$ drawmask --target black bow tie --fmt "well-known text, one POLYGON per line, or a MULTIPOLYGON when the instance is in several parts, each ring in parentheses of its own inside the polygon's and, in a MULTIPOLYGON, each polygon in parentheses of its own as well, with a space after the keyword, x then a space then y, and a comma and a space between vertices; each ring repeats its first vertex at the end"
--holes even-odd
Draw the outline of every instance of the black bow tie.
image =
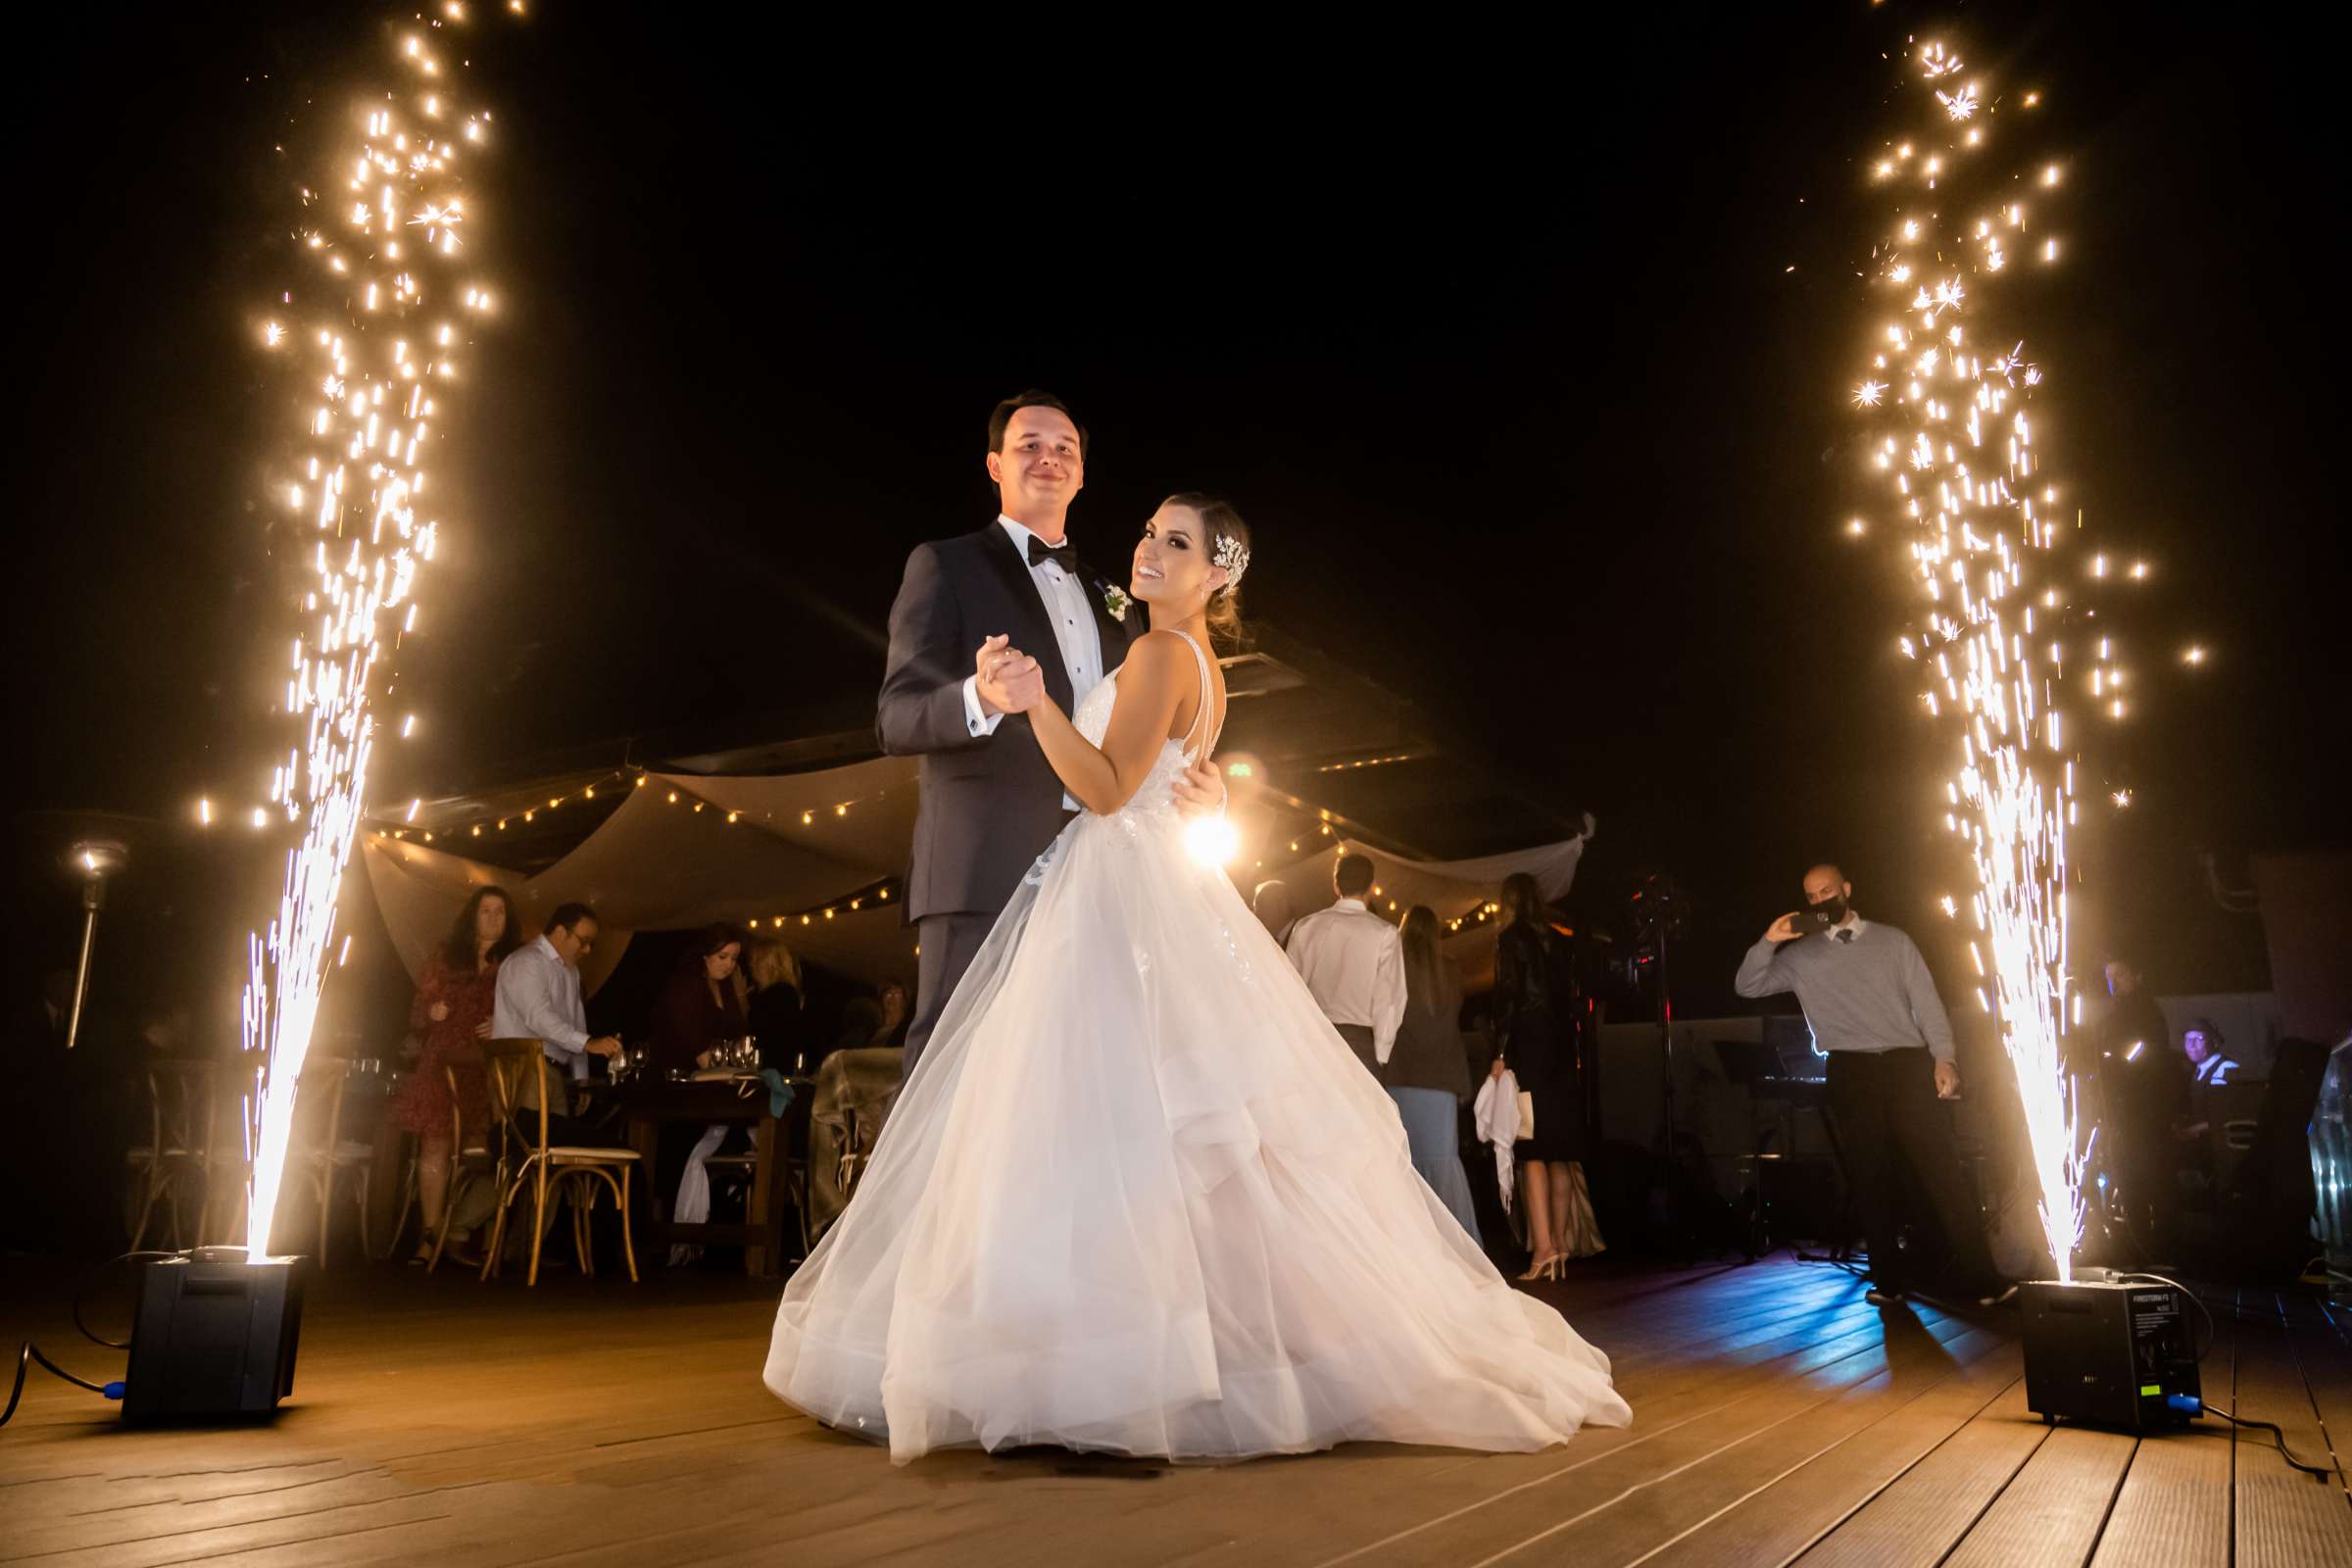
POLYGON ((1078 558, 1074 545, 1066 542, 1059 546, 1048 546, 1040 538, 1033 536, 1028 540, 1027 563, 1033 568, 1048 561, 1054 562, 1067 574, 1073 577, 1079 575, 1078 558))

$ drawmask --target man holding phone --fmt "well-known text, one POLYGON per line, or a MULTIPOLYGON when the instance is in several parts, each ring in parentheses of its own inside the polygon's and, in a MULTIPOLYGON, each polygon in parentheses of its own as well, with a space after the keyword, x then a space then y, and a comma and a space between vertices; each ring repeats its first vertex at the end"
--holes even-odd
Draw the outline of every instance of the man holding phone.
POLYGON ((1961 1091, 1952 1029, 1923 957, 1908 935, 1883 922, 1863 920, 1850 906, 1851 887, 1838 866, 1826 862, 1808 870, 1803 885, 1808 906, 1777 918, 1744 957, 1735 983, 1740 996, 1755 999, 1792 990, 1828 1061, 1829 1098, 1866 1232, 1873 1281, 1867 1299, 1880 1306, 1901 1301, 1906 1292, 1930 1281, 1922 1260, 1898 1250, 1895 1240, 1907 1215, 1901 1167, 1906 1164, 1934 1207, 1953 1254, 1949 1264, 1960 1285, 1983 1304, 1996 1304, 2015 1291, 2000 1279, 1961 1171, 1949 1124, 1936 1101, 1956 1099, 1961 1091))

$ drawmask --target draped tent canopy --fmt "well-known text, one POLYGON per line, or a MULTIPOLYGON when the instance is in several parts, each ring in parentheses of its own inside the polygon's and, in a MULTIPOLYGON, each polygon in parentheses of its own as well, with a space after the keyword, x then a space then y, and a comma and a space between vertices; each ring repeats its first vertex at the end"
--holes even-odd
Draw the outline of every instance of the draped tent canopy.
MULTIPOLYGON (((406 967, 416 974, 473 889, 495 883, 514 895, 523 931, 535 933, 558 905, 576 900, 597 909, 601 936, 582 972, 591 992, 615 968, 634 931, 688 929, 722 920, 785 940, 801 956, 870 984, 913 974, 914 935, 899 917, 917 804, 915 760, 875 756, 871 736, 854 733, 722 749, 663 748, 682 761, 665 768, 577 771, 427 803, 369 823, 362 844, 370 888, 406 967)), ((1222 747, 1241 850, 1231 870, 1243 888, 1272 876, 1287 882, 1301 913, 1329 903, 1332 852, 1351 848, 1372 856, 1383 891, 1375 906, 1428 904, 1469 943, 1494 923, 1483 913, 1506 874, 1528 870, 1550 899, 1567 893, 1592 823, 1554 803, 1557 795, 1446 739, 1417 710, 1262 626, 1256 648, 1223 661, 1232 707, 1222 747), (1446 858, 1445 850, 1492 848, 1498 841, 1535 847, 1446 858)))
POLYGON ((882 759, 836 768, 779 776, 705 777, 643 773, 617 808, 555 864, 526 876, 439 848, 400 829, 377 829, 363 841, 370 884, 405 964, 416 974, 474 888, 495 883, 513 893, 523 928, 535 932, 561 903, 582 901, 598 910, 601 939, 583 966, 583 984, 592 992, 616 965, 631 934, 640 929, 689 929, 721 920, 786 937, 797 953, 862 978, 911 970, 912 939, 896 918, 896 879, 904 869, 916 802, 912 760, 882 759))

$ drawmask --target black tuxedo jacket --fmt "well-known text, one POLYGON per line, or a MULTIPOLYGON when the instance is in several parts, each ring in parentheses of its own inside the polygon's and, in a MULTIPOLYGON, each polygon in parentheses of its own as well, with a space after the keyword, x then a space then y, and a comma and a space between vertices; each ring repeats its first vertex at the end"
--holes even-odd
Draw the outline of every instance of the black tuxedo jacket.
MULTIPOLYGON (((1024 560, 1001 522, 975 533, 920 546, 910 556, 890 617, 887 668, 878 703, 878 739, 885 754, 919 757, 920 797, 906 907, 909 922, 938 913, 997 914, 1066 820, 1063 786, 1044 757, 1025 714, 1006 715, 990 737, 975 739, 968 729, 961 691, 983 640, 1000 634, 1040 662, 1049 692, 1067 714, 1074 707, 1072 683, 1047 610, 1024 560)), ((1133 641, 1147 629, 1145 612, 1130 605, 1125 620, 1113 619, 1103 602, 1109 583, 1088 568, 1078 574, 1096 614, 1105 676, 1120 666, 1133 641)))

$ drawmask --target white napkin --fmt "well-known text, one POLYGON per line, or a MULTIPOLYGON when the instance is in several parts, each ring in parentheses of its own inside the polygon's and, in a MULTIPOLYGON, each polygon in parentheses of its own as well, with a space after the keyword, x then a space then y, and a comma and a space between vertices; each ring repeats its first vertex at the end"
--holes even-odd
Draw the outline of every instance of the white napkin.
POLYGON ((1474 1123, 1479 1140, 1494 1147, 1501 1200, 1506 1214, 1511 1210, 1514 1192, 1514 1147, 1519 1125, 1518 1093, 1515 1077, 1507 1068, 1499 1077, 1490 1075, 1479 1089, 1473 1105, 1474 1123))

